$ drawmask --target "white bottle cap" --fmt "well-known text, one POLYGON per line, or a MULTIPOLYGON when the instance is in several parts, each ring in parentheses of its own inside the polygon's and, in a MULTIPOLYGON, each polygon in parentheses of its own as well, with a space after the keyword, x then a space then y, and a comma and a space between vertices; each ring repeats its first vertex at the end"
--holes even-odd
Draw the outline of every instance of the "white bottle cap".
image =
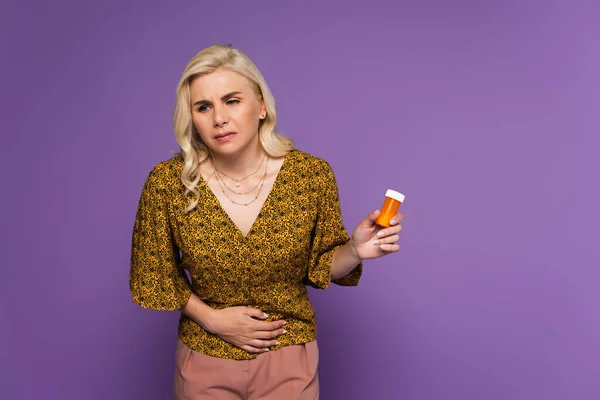
POLYGON ((390 189, 388 189, 386 193, 386 197, 389 197, 398 201, 402 203, 404 202, 405 197, 406 196, 401 193, 390 189))

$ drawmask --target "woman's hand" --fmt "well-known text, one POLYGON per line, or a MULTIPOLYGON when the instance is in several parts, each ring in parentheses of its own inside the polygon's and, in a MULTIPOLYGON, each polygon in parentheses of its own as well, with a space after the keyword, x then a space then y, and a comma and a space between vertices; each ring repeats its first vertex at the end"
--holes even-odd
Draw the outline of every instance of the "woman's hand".
POLYGON ((207 328, 210 332, 217 335, 226 341, 242 349, 252 353, 258 353, 269 351, 269 346, 274 346, 280 343, 275 339, 286 332, 282 327, 287 323, 283 320, 280 320, 271 322, 261 321, 269 316, 258 309, 240 306, 216 310, 210 324, 207 328))
POLYGON ((383 228, 375 224, 375 222, 379 216, 381 210, 377 210, 369 215, 359 223, 354 231, 350 242, 358 258, 362 260, 376 258, 399 251, 400 247, 396 243, 399 239, 399 233, 402 229, 400 223, 405 215, 398 213, 390 220, 391 227, 383 228))

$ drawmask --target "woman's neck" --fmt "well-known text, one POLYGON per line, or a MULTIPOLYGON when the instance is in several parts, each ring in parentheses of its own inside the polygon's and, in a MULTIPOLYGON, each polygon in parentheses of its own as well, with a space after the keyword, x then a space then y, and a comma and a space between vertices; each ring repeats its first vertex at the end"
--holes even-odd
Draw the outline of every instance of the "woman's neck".
POLYGON ((242 151, 236 154, 226 156, 213 153, 213 157, 212 161, 217 170, 231 177, 238 178, 251 174, 262 164, 266 155, 261 146, 259 146, 242 151))

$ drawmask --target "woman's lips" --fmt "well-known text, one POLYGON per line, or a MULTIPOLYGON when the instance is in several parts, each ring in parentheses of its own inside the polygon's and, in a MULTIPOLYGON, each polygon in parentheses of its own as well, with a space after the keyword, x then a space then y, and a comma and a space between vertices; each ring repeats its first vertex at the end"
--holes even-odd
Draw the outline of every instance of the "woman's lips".
POLYGON ((214 138, 219 141, 226 141, 232 138, 236 133, 234 132, 224 132, 224 133, 216 135, 214 138))

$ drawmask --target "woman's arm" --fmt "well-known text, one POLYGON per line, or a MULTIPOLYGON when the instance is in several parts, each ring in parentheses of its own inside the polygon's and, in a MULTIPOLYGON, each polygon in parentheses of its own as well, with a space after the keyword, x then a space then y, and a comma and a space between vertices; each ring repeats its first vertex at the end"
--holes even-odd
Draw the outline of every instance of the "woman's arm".
POLYGON ((338 279, 346 275, 352 271, 362 260, 358 256, 355 250, 351 240, 344 245, 335 250, 332 258, 331 273, 331 279, 338 279))
POLYGON ((210 323, 214 318, 216 310, 212 308, 202 301, 199 297, 192 293, 188 301, 180 310, 184 314, 196 322, 206 330, 212 333, 210 323))

